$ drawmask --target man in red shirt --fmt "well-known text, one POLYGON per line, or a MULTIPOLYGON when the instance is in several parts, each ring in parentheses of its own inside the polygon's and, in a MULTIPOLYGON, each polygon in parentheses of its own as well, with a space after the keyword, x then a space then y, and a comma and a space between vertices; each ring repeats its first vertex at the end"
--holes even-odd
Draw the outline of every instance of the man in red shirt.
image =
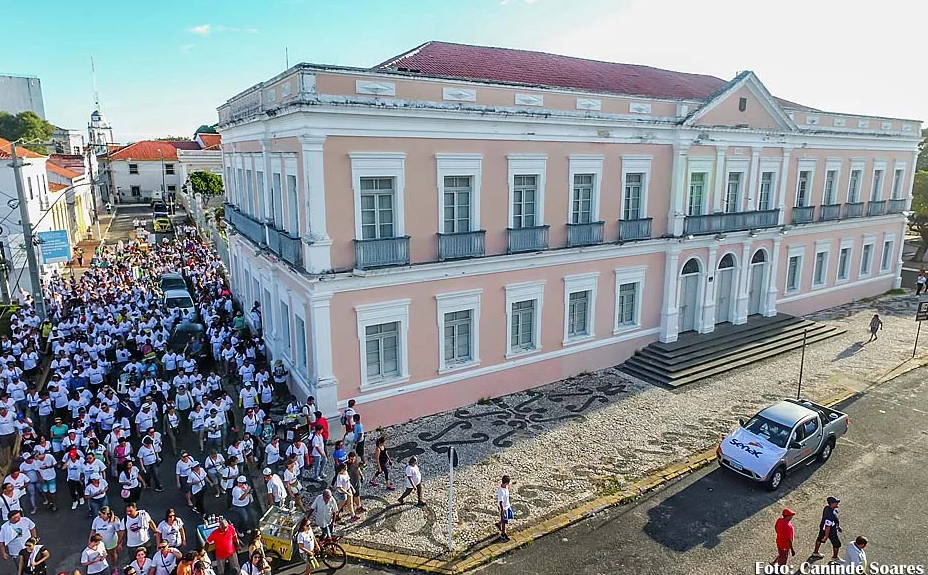
POLYGON ((327 419, 323 415, 321 411, 318 411, 315 413, 316 419, 315 425, 322 425, 322 432, 323 440, 327 443, 329 436, 329 427, 327 419))
POLYGON ((226 562, 228 561, 230 575, 237 575, 240 571, 240 566, 238 561, 237 554, 240 544, 235 528, 224 518, 220 518, 218 528, 211 533, 206 540, 207 544, 211 543, 215 545, 214 555, 218 564, 217 575, 224 575, 226 572, 226 562))
POLYGON ((778 519, 775 524, 776 540, 777 550, 778 554, 776 560, 771 564, 776 565, 787 565, 788 560, 790 553, 795 557, 795 552, 793 548, 794 531, 794 527, 790 522, 795 513, 789 509, 782 510, 782 517, 778 519))

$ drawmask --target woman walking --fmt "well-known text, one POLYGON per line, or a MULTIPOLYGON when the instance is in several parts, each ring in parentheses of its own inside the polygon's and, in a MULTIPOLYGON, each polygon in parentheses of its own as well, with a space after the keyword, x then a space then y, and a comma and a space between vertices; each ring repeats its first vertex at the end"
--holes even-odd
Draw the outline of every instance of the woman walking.
POLYGON ((100 509, 97 517, 95 517, 92 523, 92 534, 99 534, 102 538, 103 545, 106 551, 108 564, 113 565, 118 565, 118 553, 121 546, 124 532, 124 527, 122 523, 109 507, 105 506, 100 509))
POLYGON ((883 326, 883 323, 878 314, 874 314, 869 324, 870 338, 867 343, 869 343, 877 339, 878 339, 877 332, 881 330, 883 326))
POLYGON ((383 474, 387 490, 391 491, 395 488, 389 476, 389 466, 393 463, 387 452, 385 445, 385 437, 379 437, 376 441, 374 454, 377 465, 377 470, 370 480, 369 484, 374 487, 378 486, 376 479, 381 473, 383 474))
POLYGON ((123 465, 123 470, 120 474, 118 479, 121 486, 121 496, 125 504, 132 503, 136 503, 139 501, 142 487, 146 486, 144 480, 140 475, 139 471, 131 460, 126 460, 123 465))
POLYGON ((159 545, 165 541, 169 547, 176 548, 181 548, 186 547, 186 535, 184 527, 184 523, 176 514, 174 508, 169 508, 165 514, 165 519, 161 521, 157 527, 156 538, 159 545))

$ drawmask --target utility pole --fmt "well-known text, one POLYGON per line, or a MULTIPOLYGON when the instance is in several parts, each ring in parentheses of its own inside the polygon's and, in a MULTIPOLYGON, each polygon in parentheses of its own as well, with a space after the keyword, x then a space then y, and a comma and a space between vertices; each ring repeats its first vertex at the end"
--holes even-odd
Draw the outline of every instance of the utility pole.
POLYGON ((4 242, 0 241, 0 301, 5 305, 10 305, 9 278, 8 274, 9 270, 9 263, 6 257, 6 250, 4 242))
POLYGON ((17 157, 15 141, 10 144, 12 163, 7 165, 13 168, 15 182, 19 204, 24 243, 29 271, 31 293, 33 297, 35 311, 40 320, 44 320, 46 316, 45 304, 35 247, 33 243, 33 237, 28 206, 25 194, 21 172, 24 161, 17 157))

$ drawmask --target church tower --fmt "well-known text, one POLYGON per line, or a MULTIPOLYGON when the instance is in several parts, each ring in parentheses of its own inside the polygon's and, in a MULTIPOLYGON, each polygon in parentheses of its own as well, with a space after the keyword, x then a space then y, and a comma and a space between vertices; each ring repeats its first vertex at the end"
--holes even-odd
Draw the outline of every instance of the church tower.
POLYGON ((103 113, 98 109, 91 114, 90 124, 88 124, 89 142, 93 146, 96 153, 105 153, 107 150, 107 146, 114 143, 113 132, 112 128, 107 122, 103 113))

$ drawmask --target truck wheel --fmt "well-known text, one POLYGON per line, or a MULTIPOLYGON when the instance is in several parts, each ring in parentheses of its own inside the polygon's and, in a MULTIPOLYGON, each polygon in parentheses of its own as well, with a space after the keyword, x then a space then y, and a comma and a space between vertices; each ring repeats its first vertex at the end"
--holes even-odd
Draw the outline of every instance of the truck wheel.
POLYGON ((786 474, 786 470, 784 466, 780 466, 774 470, 767 482, 767 488, 771 491, 776 491, 779 489, 786 474))
POLYGON ((834 445, 834 439, 829 439, 823 447, 818 456, 819 460, 824 463, 829 459, 833 451, 834 445))

